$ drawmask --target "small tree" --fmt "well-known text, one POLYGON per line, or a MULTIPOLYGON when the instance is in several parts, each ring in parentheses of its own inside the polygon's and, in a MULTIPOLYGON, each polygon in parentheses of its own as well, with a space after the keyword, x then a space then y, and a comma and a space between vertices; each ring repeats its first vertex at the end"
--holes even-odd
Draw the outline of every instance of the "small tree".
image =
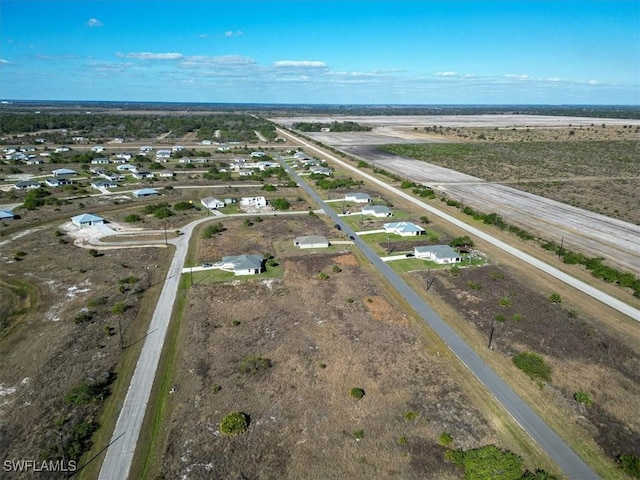
POLYGON ((284 198, 278 198, 274 199, 270 202, 272 207, 276 210, 287 210, 290 208, 290 204, 288 200, 284 198))
POLYGON ((554 293, 550 295, 549 300, 552 303, 560 304, 562 301, 560 294, 556 293, 554 293))
POLYGON ((365 393, 364 389, 363 389, 359 387, 353 387, 350 391, 350 395, 351 397, 356 399, 360 399, 364 397, 365 393))
POLYGON ((242 412, 231 412, 223 418, 220 424, 220 430, 223 434, 228 435, 237 435, 245 432, 249 426, 250 420, 249 416, 242 412))

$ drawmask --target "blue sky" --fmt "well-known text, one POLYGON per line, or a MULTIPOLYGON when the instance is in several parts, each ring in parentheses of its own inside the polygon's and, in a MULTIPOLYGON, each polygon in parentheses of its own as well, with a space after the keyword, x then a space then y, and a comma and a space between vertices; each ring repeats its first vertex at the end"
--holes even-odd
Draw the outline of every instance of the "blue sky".
POLYGON ((0 95, 1 99, 280 103, 393 104, 640 104, 640 3, 636 0, 476 1, 386 0, 259 1, 241 0, 97 0, 65 1, 0 0, 0 95))

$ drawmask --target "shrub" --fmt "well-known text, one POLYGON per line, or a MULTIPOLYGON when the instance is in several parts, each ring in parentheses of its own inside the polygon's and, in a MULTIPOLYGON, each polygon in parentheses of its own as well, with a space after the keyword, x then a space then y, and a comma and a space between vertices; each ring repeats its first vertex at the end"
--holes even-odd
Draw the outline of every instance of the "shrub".
POLYGON ((340 265, 334 264, 332 268, 332 270, 334 273, 338 273, 342 271, 342 269, 338 266, 340 265))
POLYGON ((544 359, 540 356, 534 353, 524 351, 512 358, 513 363, 533 380, 541 379, 551 383, 551 367, 545 364, 544 359))
POLYGON ((450 272, 452 276, 458 276, 460 273, 461 272, 460 267, 456 266, 458 265, 452 265, 454 266, 450 267, 450 272))
POLYGON ((414 411, 409 411, 404 413, 404 418, 408 420, 412 421, 416 419, 418 414, 414 411))
POLYGON ((82 312, 77 314, 74 318, 74 323, 79 324, 86 323, 90 322, 93 318, 93 312, 82 312))
POLYGON ((471 281, 467 283, 467 285, 468 287, 475 290, 480 290, 482 289, 482 285, 480 282, 472 281, 471 281))
POLYGON ((359 440, 363 438, 364 436, 364 431, 361 429, 354 431, 353 434, 352 433, 354 439, 359 440))
POLYGON ((318 279, 321 280, 326 280, 330 277, 324 272, 319 272, 317 276, 318 279))
POLYGON ((276 210, 287 210, 291 207, 289 201, 284 198, 277 198, 275 199, 274 199, 270 202, 272 207, 276 210))
POLYGON ((221 391, 222 387, 218 384, 213 384, 211 388, 211 389, 214 394, 216 394, 221 391))
POLYGON ((430 222, 428 217, 425 215, 420 217, 420 221, 424 224, 428 224, 430 222))
POLYGON ((589 393, 585 392, 576 392, 574 395, 574 399, 579 403, 584 405, 588 407, 592 405, 593 401, 589 393))
POLYGON ((453 438, 452 435, 447 432, 444 432, 440 435, 439 440, 439 444, 442 446, 448 446, 453 442, 453 438))
POLYGON ((223 225, 219 222, 215 224, 205 227, 202 232, 202 238, 205 239, 210 238, 226 230, 223 225))
POLYGON ((125 304, 126 303, 122 301, 113 305, 111 309, 111 312, 116 315, 121 315, 125 313, 128 308, 129 307, 125 304))
POLYGON ((251 355, 246 357, 240 364, 240 371, 244 373, 251 374, 255 374, 259 372, 267 370, 272 367, 272 363, 270 359, 265 358, 258 356, 251 355))
POLYGON ((554 293, 550 295, 549 300, 552 303, 560 304, 562 301, 560 294, 556 293, 554 293))
POLYGON ((125 216, 124 221, 128 223, 133 223, 141 221, 141 219, 140 215, 133 213, 125 216))
POLYGON ((94 249, 89 249, 88 254, 93 257, 97 257, 100 256, 98 250, 94 249))
POLYGON ((173 208, 177 211, 185 211, 190 209, 194 207, 193 206, 191 202, 182 201, 176 203, 173 208))
POLYGON ((270 192, 272 191, 276 191, 276 187, 274 185, 270 184, 264 184, 262 188, 262 190, 270 192))
POLYGON ((503 307, 507 308, 512 306, 512 300, 510 297, 506 296, 499 298, 499 305, 503 307))
POLYGON ((406 436, 401 436, 400 438, 399 436, 398 442, 400 445, 404 445, 407 444, 407 440, 406 436))
POLYGON ((357 387, 353 387, 350 391, 350 395, 351 397, 356 399, 360 399, 364 397, 365 393, 364 389, 357 387))
POLYGON ((250 419, 248 415, 242 412, 231 412, 223 418, 220 424, 220 430, 223 434, 228 435, 235 435, 243 433, 247 430, 250 422, 250 419))
POLYGON ((87 305, 89 307, 94 307, 101 306, 106 304, 108 300, 108 297, 104 296, 100 297, 98 297, 92 298, 88 300, 87 305))
POLYGON ((640 455, 628 454, 623 454, 618 456, 617 460, 621 468, 628 474, 636 478, 640 478, 640 455))
POLYGON ((161 208, 156 209, 153 213, 154 216, 159 219, 164 219, 169 217, 173 215, 173 213, 169 208, 165 207, 161 207, 161 208))

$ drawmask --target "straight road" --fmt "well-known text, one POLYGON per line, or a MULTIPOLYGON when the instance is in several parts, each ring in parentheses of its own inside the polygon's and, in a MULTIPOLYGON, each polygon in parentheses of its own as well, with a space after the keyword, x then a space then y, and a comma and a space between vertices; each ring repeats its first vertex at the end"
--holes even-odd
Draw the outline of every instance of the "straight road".
POLYGON ((176 246, 175 254, 169 269, 144 342, 140 356, 118 419, 98 478, 102 480, 126 480, 128 477, 158 365, 169 324, 188 248, 189 240, 195 226, 206 221, 211 221, 211 216, 193 221, 182 229, 183 235, 168 242, 176 246))
POLYGON ((309 150, 313 150, 318 154, 370 181, 386 189, 396 195, 436 215, 467 232, 491 244, 554 277, 559 280, 596 299, 602 303, 640 322, 640 311, 633 307, 605 293, 518 249, 452 216, 447 214, 401 190, 394 187, 375 177, 364 172, 306 141, 299 138, 281 129, 277 129, 280 134, 293 140, 309 150))
POLYGON ((409 304, 439 336, 449 348, 516 421, 557 464, 567 477, 573 480, 592 480, 600 478, 517 394, 457 335, 454 330, 439 317, 403 280, 372 251, 369 247, 319 196, 289 165, 280 158, 280 162, 301 187, 320 205, 335 224, 339 225, 344 233, 349 236, 366 257, 409 304))

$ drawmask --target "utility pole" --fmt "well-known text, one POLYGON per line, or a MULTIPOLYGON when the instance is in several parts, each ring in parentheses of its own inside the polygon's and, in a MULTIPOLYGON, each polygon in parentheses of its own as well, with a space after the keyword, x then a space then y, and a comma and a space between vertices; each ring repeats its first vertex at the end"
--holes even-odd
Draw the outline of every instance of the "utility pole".
POLYGON ((563 253, 563 248, 564 236, 562 236, 561 239, 561 244, 558 253, 558 258, 560 259, 563 253))
POLYGON ((390 244, 390 235, 388 235, 387 238, 388 242, 387 243, 387 253, 389 254, 391 253, 390 244))
POLYGON ((69 478, 68 472, 66 472, 67 466, 67 457, 64 442, 63 435, 61 431, 58 431, 59 438, 62 451, 63 461, 63 469, 65 472, 65 478, 69 478))
POLYGON ((165 245, 168 245, 167 235, 166 224, 165 222, 164 227, 164 233, 165 241, 165 245))
POLYGON ((123 334, 121 319, 121 318, 118 314, 118 316, 119 336, 121 349, 124 350, 125 348, 123 334))
POLYGON ((190 281, 192 287, 193 285, 193 268, 191 265, 190 270, 190 281))
POLYGON ((489 349, 492 349, 492 342, 494 335, 495 326, 494 325, 495 319, 492 318, 490 334, 488 346, 489 349))

